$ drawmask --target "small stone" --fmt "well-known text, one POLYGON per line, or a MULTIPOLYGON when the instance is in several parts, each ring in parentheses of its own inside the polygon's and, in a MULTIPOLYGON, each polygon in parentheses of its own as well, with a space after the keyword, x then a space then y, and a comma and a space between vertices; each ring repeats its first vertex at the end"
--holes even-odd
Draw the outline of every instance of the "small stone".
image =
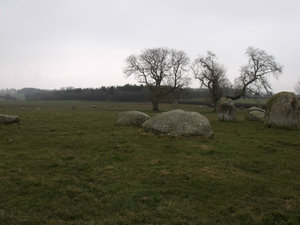
POLYGON ((20 120, 18 116, 16 115, 10 115, 0 114, 0 123, 7 124, 16 123, 20 123, 20 120))
POLYGON ((148 115, 142 112, 138 111, 125 111, 127 112, 123 112, 119 113, 117 118, 116 125, 125 126, 132 126, 141 127, 144 122, 150 118, 148 115))
POLYGON ((257 107, 252 107, 247 110, 246 119, 252 121, 262 121, 260 122, 264 121, 265 115, 265 110, 257 107))

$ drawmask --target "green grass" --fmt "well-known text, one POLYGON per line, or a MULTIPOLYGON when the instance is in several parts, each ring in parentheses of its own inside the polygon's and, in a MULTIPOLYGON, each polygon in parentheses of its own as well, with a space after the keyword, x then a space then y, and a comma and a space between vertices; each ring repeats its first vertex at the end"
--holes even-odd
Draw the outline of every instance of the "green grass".
MULTIPOLYGON (((0 224, 152 224, 300 224, 300 130, 289 130, 270 128, 264 128, 263 123, 244 121, 244 111, 239 111, 237 122, 219 122, 212 109, 193 105, 177 105, 181 109, 200 112, 210 120, 215 134, 213 140, 202 137, 176 138, 147 134, 136 128, 114 126, 116 116, 119 112, 127 110, 139 110, 154 115, 149 104, 84 102, 0 102, 0 113, 5 114, 18 114, 22 124, 0 125, 0 224), (93 109, 91 105, 98 105, 93 109)), ((172 105, 161 105, 161 111, 173 109, 172 105)))
POLYGON ((256 105, 260 105, 262 106, 266 104, 268 99, 266 98, 243 98, 235 100, 235 103, 240 104, 245 104, 249 105, 251 104, 256 105))
MULTIPOLYGON (((266 98, 243 98, 235 100, 234 101, 237 107, 243 107, 248 108, 252 106, 260 107, 264 108, 266 104, 268 99, 266 98)), ((181 103, 194 104, 202 105, 206 105, 210 104, 209 98, 194 98, 196 99, 182 100, 181 103)))

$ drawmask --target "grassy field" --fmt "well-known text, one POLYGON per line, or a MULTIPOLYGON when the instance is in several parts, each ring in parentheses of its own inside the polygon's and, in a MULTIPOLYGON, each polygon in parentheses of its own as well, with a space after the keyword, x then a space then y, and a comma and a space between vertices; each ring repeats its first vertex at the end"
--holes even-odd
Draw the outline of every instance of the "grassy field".
MULTIPOLYGON (((256 106, 259 107, 264 108, 267 101, 267 98, 242 98, 234 101, 236 105, 236 106, 241 107, 248 108, 252 106, 256 106)), ((192 99, 182 100, 181 103, 191 104, 206 105, 210 105, 210 102, 208 98, 194 98, 196 99, 192 99)))
MULTIPOLYGON (((153 115, 150 104, 83 102, 0 102, 0 114, 18 114, 22 124, 0 125, 0 225, 19 224, 139 224, 268 224, 300 224, 300 130, 292 130, 265 128, 260 122, 249 122, 244 120, 244 111, 239 111, 237 122, 219 122, 212 109, 195 105, 178 105, 176 108, 200 112, 210 120, 215 134, 213 140, 202 137, 176 138, 147 134, 136 128, 114 126, 116 116, 119 112, 127 110, 139 110, 153 115), (97 109, 90 106, 96 105, 97 109)), ((161 111, 173 109, 173 105, 161 105, 161 111)))

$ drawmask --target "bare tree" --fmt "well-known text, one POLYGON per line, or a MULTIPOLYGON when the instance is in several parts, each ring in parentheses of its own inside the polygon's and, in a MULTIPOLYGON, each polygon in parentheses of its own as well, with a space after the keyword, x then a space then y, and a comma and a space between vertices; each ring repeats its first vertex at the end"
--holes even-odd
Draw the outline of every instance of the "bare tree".
POLYGON ((194 61, 192 65, 192 70, 194 74, 195 78, 199 80, 201 84, 201 87, 207 87, 209 91, 211 100, 214 105, 216 105, 217 101, 222 97, 222 89, 225 87, 230 86, 230 82, 229 81, 226 77, 226 71, 224 67, 220 64, 219 63, 216 56, 213 52, 209 51, 208 51, 206 56, 200 56, 196 59, 194 61))
POLYGON ((300 80, 295 84, 294 88, 295 92, 299 95, 300 95, 300 80))
POLYGON ((155 48, 147 49, 143 50, 140 54, 136 55, 130 55, 126 60, 126 65, 124 69, 124 73, 128 76, 134 75, 137 81, 146 85, 150 89, 151 93, 151 100, 153 107, 154 112, 159 110, 158 106, 160 101, 160 98, 169 94, 174 91, 182 88, 187 85, 189 82, 187 66, 189 63, 189 59, 186 54, 186 53, 180 50, 165 48, 161 47, 159 48, 155 48))
POLYGON ((246 95, 247 91, 254 94, 260 94, 264 90, 268 95, 271 91, 271 86, 268 80, 269 76, 272 75, 277 79, 282 72, 282 66, 277 63, 272 55, 267 54, 264 50, 252 47, 248 47, 245 54, 247 55, 249 59, 248 64, 241 67, 241 75, 235 81, 235 85, 236 95, 229 97, 234 100, 238 99, 246 95))

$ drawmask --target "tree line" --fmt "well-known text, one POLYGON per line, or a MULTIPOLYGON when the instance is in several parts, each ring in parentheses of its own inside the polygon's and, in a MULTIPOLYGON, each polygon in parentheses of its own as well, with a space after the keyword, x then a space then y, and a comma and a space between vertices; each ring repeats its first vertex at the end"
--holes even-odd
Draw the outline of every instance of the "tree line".
POLYGON ((26 100, 77 100, 100 101, 125 101, 140 102, 147 101, 149 95, 148 90, 145 86, 141 85, 130 85, 128 84, 123 86, 115 86, 105 87, 103 86, 99 88, 75 88, 71 87, 67 88, 63 88, 59 90, 45 90, 30 88, 26 88, 19 90, 19 94, 21 92, 26 100))
MULTIPOLYGON (((46 90, 33 88, 13 89, 6 89, 0 90, 0 100, 7 100, 11 101, 15 100, 42 101, 76 100, 89 101, 99 101, 122 102, 149 102, 151 98, 150 90, 144 85, 133 85, 127 84, 123 86, 114 86, 95 88, 74 88, 72 87, 62 88, 58 90, 46 90)), ((191 104, 212 105, 210 98, 209 90, 206 88, 191 88, 187 87, 176 91, 160 99, 161 102, 174 104, 181 103, 191 104)), ((225 88, 221 91, 226 95, 230 95, 236 91, 229 88, 225 88)), ((248 93, 247 97, 254 98, 260 98, 266 96, 258 96, 248 93)))
MULTIPOLYGON (((133 85, 127 84, 123 86, 111 86, 107 87, 103 86, 99 88, 74 88, 72 87, 62 88, 58 90, 47 90, 32 88, 25 88, 17 90, 13 89, 0 90, 0 100, 12 100, 23 99, 31 101, 38 100, 77 100, 100 101, 132 102, 146 102, 150 101, 150 90, 144 85, 133 85)), ((208 98, 209 94, 207 89, 203 88, 183 88, 164 97, 161 101, 168 102, 172 102, 187 101, 193 99, 202 99, 209 104, 209 100, 208 98)))

